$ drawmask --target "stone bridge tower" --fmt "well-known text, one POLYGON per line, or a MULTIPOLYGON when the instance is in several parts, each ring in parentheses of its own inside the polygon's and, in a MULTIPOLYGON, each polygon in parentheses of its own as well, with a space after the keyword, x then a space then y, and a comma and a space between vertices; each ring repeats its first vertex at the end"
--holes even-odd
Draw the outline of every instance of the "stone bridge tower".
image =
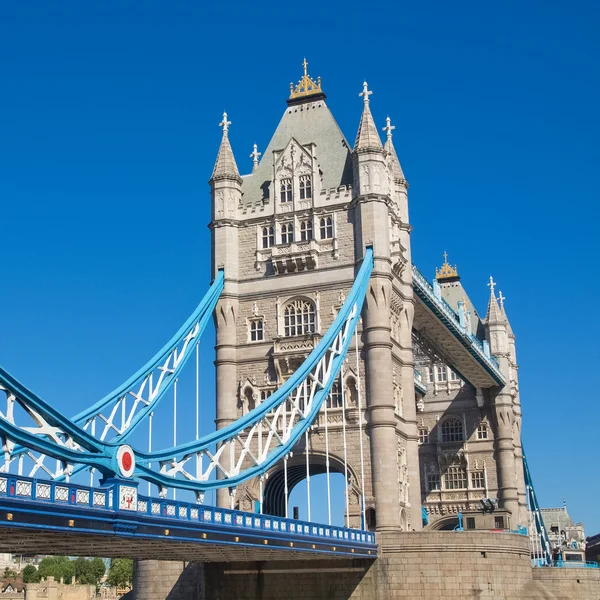
MULTIPOLYGON (((358 335, 358 361, 352 345, 341 379, 335 385, 328 403, 330 470, 343 472, 343 443, 341 419, 342 386, 347 399, 351 524, 359 525, 360 466, 359 395, 362 400, 367 523, 383 532, 421 528, 421 494, 411 332, 413 313, 407 186, 392 140, 393 127, 387 119, 385 146, 382 142, 370 110, 370 90, 365 82, 361 95, 363 106, 354 148, 349 145, 327 106, 320 79, 315 81, 308 75, 305 61, 304 73, 297 86, 292 85, 283 116, 262 156, 254 147, 252 172, 241 177, 229 142, 229 124, 226 113, 222 120, 223 137, 210 183, 212 199, 212 258, 214 270, 224 268, 225 287, 216 312, 217 426, 222 428, 261 402, 284 382, 321 339, 348 293, 367 246, 373 246, 375 265, 358 335)), ((279 465, 264 482, 255 481, 236 492, 235 505, 252 511, 254 501, 264 498, 264 512, 283 514, 283 469, 279 465)), ((311 474, 325 471, 324 413, 308 438, 311 474)), ((301 442, 288 463, 288 489, 305 478, 305 443, 301 442)), ((230 498, 226 489, 218 494, 219 505, 229 506, 230 498)))

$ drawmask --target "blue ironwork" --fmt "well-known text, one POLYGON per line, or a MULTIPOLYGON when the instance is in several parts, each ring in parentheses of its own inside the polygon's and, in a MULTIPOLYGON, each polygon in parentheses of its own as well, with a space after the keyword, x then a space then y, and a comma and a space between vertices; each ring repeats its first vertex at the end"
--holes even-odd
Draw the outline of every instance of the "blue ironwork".
MULTIPOLYGON (((88 533, 107 533, 106 528, 99 528, 97 524, 111 520, 114 528, 109 534, 152 538, 168 536, 170 540, 191 541, 208 544, 207 532, 231 534, 224 540, 220 538, 219 543, 234 544, 238 535, 259 536, 261 546, 265 540, 277 545, 279 549, 358 556, 374 556, 377 550, 374 533, 354 529, 244 512, 138 495, 135 484, 127 480, 112 480, 105 486, 94 488, 77 484, 34 479, 12 475, 0 475, 0 506, 2 511, 15 511, 0 526, 88 533), (120 489, 128 490, 131 496, 124 501, 120 489), (178 527, 187 534, 177 536, 178 527), (45 519, 41 521, 34 516, 44 515, 45 519), (150 524, 155 530, 147 531, 150 524)), ((253 545, 251 538, 245 538, 244 545, 253 545)))
POLYGON ((372 248, 367 248, 363 262, 347 298, 333 323, 317 346, 283 386, 250 412, 229 425, 196 441, 152 453, 136 452, 136 476, 162 487, 174 487, 198 492, 225 487, 235 487, 244 481, 266 473, 270 467, 290 453, 295 445, 316 418, 324 401, 328 395, 344 360, 359 318, 373 266, 372 248), (226 479, 196 481, 182 478, 177 479, 151 469, 148 464, 156 465, 167 461, 171 463, 182 461, 199 452, 204 452, 208 455, 209 449, 240 440, 238 436, 266 418, 271 413, 286 403, 294 393, 301 394, 303 385, 310 379, 314 381, 320 379, 318 387, 311 398, 310 411, 300 415, 289 432, 289 438, 284 442, 277 434, 278 443, 262 462, 255 461, 238 473, 228 475, 226 479), (329 365, 323 366, 320 373, 314 370, 329 352, 332 356, 329 365))
POLYGON ((459 508, 457 516, 458 520, 458 524, 454 527, 454 531, 460 531, 460 532, 464 531, 463 524, 463 517, 462 512, 459 508))
POLYGON ((556 560, 552 566, 560 568, 589 568, 596 569, 600 568, 600 566, 597 562, 589 561, 568 561, 556 560))
POLYGON ((540 541, 541 551, 542 557, 532 556, 534 563, 539 562, 544 566, 548 566, 552 565, 553 559, 552 552, 552 548, 543 520, 535 492, 525 453, 523 448, 523 459, 524 475, 527 498, 530 514, 532 518, 534 526, 540 541))
POLYGON ((196 309, 179 330, 152 359, 119 387, 89 408, 69 420, 6 371, 0 366, 0 389, 4 389, 24 410, 46 426, 35 433, 31 428, 19 427, 10 419, 9 410, 5 416, 0 411, 0 437, 17 445, 10 453, 9 462, 20 456, 33 450, 47 456, 51 456, 70 465, 78 465, 74 471, 87 467, 96 468, 107 477, 119 471, 116 460, 117 445, 126 440, 144 418, 154 410, 187 362, 210 319, 224 285, 224 272, 220 270, 209 290, 196 309), (135 404, 128 420, 120 428, 115 427, 113 420, 120 401, 125 403, 129 394, 135 398, 135 404), (88 426, 94 418, 102 418, 104 429, 103 435, 97 436, 88 426), (161 369, 161 375, 151 393, 147 392, 152 387, 152 372, 161 369), (149 397, 147 402, 141 402, 143 388, 149 397), (108 417, 101 414, 103 410, 109 410, 108 417), (177 347, 183 344, 182 349, 177 356, 177 347), (104 439, 111 433, 109 444, 104 439))
POLYGON ((423 382, 423 378, 421 372, 414 368, 414 384, 415 390, 424 395, 427 393, 427 385, 423 382))
POLYGON ((427 510, 426 507, 422 506, 422 522, 423 526, 425 526, 429 524, 429 515, 427 510))
POLYGON ((495 357, 485 352, 483 343, 474 335, 461 326, 460 317, 444 299, 440 293, 436 294, 434 288, 414 264, 412 268, 413 280, 413 289, 419 297, 448 328, 456 338, 483 367, 498 385, 502 386, 506 383, 504 377, 500 370, 498 361, 495 357))

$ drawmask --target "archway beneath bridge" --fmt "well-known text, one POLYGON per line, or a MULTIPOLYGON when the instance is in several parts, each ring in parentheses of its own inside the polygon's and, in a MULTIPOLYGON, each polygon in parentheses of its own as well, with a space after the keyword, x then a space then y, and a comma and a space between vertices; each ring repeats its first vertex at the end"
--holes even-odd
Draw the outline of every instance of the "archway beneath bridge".
MULTIPOLYGON (((285 474, 283 464, 279 464, 269 472, 263 489, 263 513, 276 516, 285 516, 285 474)), ((287 477, 288 481, 288 498, 291 498, 292 492, 296 487, 306 480, 307 471, 306 464, 306 455, 302 452, 298 452, 288 459, 287 477)), ((360 495, 359 478, 349 464, 347 468, 348 478, 349 508, 350 526, 360 526, 360 495)), ((309 473, 311 478, 325 475, 327 471, 326 460, 326 454, 319 452, 311 452, 309 456, 309 473)), ((338 485, 334 486, 339 492, 340 486, 345 486, 344 481, 345 470, 343 458, 329 454, 329 468, 331 476, 336 476, 338 485), (342 481, 338 480, 340 474, 342 481)), ((317 494, 311 492, 311 506, 327 504, 322 491, 317 494)), ((343 494, 335 503, 335 510, 345 513, 345 498, 343 494)), ((288 505, 289 517, 293 516, 291 501, 288 505)), ((318 485, 321 490, 324 486, 318 485)), ((306 517, 305 513, 302 518, 306 517)))

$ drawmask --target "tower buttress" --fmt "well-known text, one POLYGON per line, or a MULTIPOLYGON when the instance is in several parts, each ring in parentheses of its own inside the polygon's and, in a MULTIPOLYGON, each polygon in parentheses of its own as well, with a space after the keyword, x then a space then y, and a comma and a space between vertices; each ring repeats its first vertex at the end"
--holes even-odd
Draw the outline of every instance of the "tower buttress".
POLYGON ((517 471, 514 428, 515 418, 510 382, 510 363, 509 342, 507 328, 508 323, 497 301, 494 290, 496 284, 490 276, 490 295, 485 323, 486 337, 490 346, 490 351, 497 359, 502 373, 506 381, 506 385, 500 389, 493 400, 493 405, 497 430, 496 435, 496 444, 497 464, 499 483, 498 488, 500 505, 512 513, 513 525, 522 523, 522 516, 519 512, 519 500, 517 480, 517 471))
MULTIPOLYGON (((368 419, 370 431, 371 461, 373 492, 375 499, 378 531, 387 532, 400 531, 404 526, 399 488, 397 461, 393 459, 400 452, 395 409, 394 391, 390 375, 393 371, 390 313, 393 290, 390 208, 391 192, 385 152, 371 113, 369 97, 372 93, 365 82, 363 86, 363 109, 353 153, 353 162, 355 205, 355 243, 358 258, 362 257, 366 246, 373 246, 374 267, 363 313, 363 339, 367 377, 368 419)), ((417 463, 408 465, 411 498, 419 497, 417 507, 420 507, 420 488, 417 463)), ((414 405, 412 358, 411 353, 409 390, 413 393, 412 404, 414 405)), ((404 371, 402 376, 403 394, 407 393, 404 371)), ((419 524, 413 514, 411 518, 413 526, 419 524)), ((415 454, 406 448, 407 456, 415 454)), ((407 315, 412 322, 410 308, 407 315)))
MULTIPOLYGON (((215 311, 216 345, 216 425, 219 430, 237 419, 237 409, 236 326, 239 310, 238 290, 239 268, 239 243, 237 221, 237 208, 242 198, 242 182, 229 140, 228 134, 230 122, 227 118, 227 113, 223 113, 223 119, 220 125, 223 129, 222 139, 210 181, 212 206, 212 218, 211 222, 213 277, 219 269, 224 268, 224 288, 215 311)), ((227 489, 218 489, 217 494, 217 504, 222 507, 230 507, 230 499, 227 489)))

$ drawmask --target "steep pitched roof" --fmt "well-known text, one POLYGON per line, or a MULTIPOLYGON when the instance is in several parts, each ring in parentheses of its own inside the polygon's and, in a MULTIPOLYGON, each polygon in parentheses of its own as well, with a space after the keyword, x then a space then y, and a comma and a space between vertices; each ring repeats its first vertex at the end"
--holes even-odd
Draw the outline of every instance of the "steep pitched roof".
POLYGON ((342 185, 352 185, 352 167, 350 150, 347 141, 323 98, 301 104, 288 106, 285 111, 256 169, 252 174, 243 176, 243 184, 244 202, 251 203, 268 197, 268 187, 273 177, 273 152, 284 149, 293 137, 303 146, 313 142, 316 147, 315 151, 322 177, 322 189, 336 188, 342 185))

